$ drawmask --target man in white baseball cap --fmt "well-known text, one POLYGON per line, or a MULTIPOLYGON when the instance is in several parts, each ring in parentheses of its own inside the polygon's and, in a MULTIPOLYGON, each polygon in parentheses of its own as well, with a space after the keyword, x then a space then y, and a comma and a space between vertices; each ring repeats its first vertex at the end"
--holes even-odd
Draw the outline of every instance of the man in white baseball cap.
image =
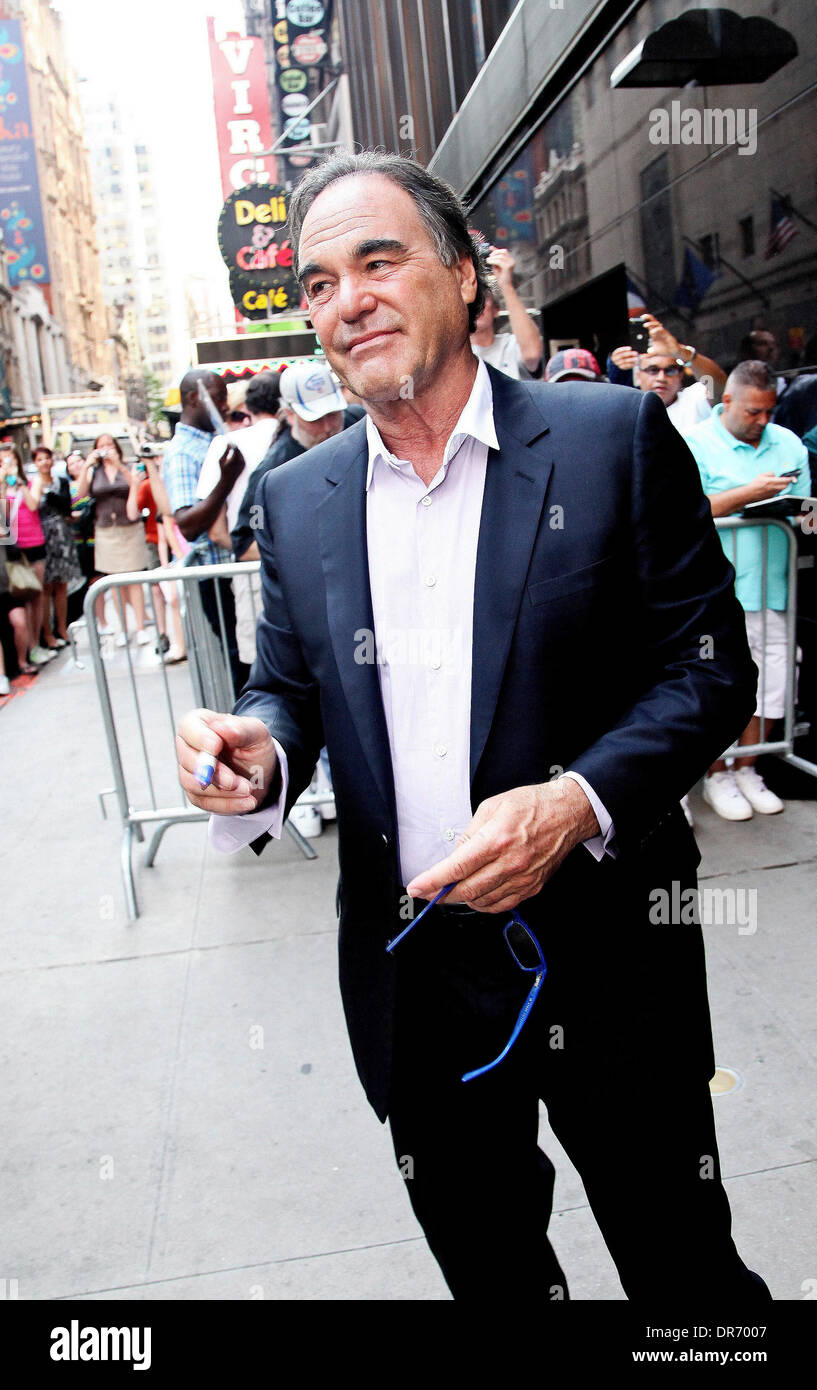
MULTIPOLYGON (((281 399, 284 406, 295 413, 299 420, 308 423, 324 422, 327 417, 344 411, 346 403, 336 379, 327 364, 318 362, 301 362, 288 367, 281 376, 281 399)), ((334 428, 322 428, 316 432, 304 431, 309 437, 307 448, 336 433, 341 426, 342 421, 333 421, 334 428)))

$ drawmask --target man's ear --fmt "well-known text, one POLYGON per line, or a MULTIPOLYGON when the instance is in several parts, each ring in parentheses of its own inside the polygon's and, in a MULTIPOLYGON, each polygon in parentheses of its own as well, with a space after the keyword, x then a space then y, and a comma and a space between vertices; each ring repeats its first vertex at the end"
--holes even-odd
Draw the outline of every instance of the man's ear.
POLYGON ((460 259, 457 267, 460 284, 460 293, 465 304, 471 304, 477 298, 477 279, 476 270, 470 256, 464 254, 460 259))

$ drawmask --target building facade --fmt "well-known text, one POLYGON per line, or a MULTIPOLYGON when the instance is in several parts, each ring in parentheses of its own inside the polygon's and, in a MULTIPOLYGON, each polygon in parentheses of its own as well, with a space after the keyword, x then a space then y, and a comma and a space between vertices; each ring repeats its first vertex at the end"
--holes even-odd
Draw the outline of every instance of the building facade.
POLYGON ((734 20, 720 21, 721 6, 684 0, 498 0, 337 0, 353 145, 400 151, 428 164, 469 202, 473 226, 516 257, 518 288, 528 307, 540 309, 547 347, 576 342, 602 357, 627 338, 628 289, 678 335, 729 367, 749 330, 768 327, 777 335, 781 369, 800 365, 817 330, 814 284, 817 273, 817 93, 813 81, 813 56, 817 48, 817 9, 811 0, 729 0, 734 20), (721 62, 693 71, 688 60, 706 24, 705 46, 722 46, 721 62), (662 46, 664 59, 652 72, 628 59, 644 41, 662 46))
POLYGON ((814 285, 817 271, 817 163, 812 136, 817 126, 817 93, 813 81, 817 10, 809 0, 732 0, 729 27, 721 32, 705 17, 711 5, 689 6, 686 0, 639 0, 631 4, 578 0, 566 9, 522 1, 432 159, 432 167, 471 201, 474 222, 493 242, 508 245, 524 268, 522 289, 529 302, 541 308, 548 343, 576 341, 602 355, 627 338, 627 286, 685 342, 692 342, 727 367, 736 361, 744 335, 759 327, 775 332, 783 370, 803 364, 817 327, 814 285), (695 38, 689 17, 724 46, 720 66, 689 81, 695 38), (656 73, 637 61, 638 45, 662 46, 668 56, 656 73), (751 53, 766 54, 769 69, 746 81, 751 53), (509 110, 509 75, 522 73, 509 110), (502 120, 497 119, 494 97, 505 92, 502 120))
POLYGON ((140 138, 114 94, 90 80, 82 80, 79 88, 96 210, 103 292, 109 315, 110 335, 121 358, 116 369, 127 377, 141 378, 145 372, 154 377, 167 389, 173 372, 171 316, 166 270, 163 261, 151 155, 148 147, 140 138))
MULTIPOLYGON (((50 344, 56 342, 62 330, 69 390, 82 391, 106 372, 108 331, 101 286, 89 168, 83 145, 82 121, 75 78, 66 58, 60 15, 44 0, 7 0, 2 9, 7 17, 21 21, 44 226, 51 280, 38 287, 45 301, 45 312, 24 313, 25 321, 38 319, 46 335, 42 369, 46 376, 62 375, 58 355, 56 373, 50 365, 50 344)), ((36 381, 38 366, 32 357, 28 365, 29 376, 36 381)))

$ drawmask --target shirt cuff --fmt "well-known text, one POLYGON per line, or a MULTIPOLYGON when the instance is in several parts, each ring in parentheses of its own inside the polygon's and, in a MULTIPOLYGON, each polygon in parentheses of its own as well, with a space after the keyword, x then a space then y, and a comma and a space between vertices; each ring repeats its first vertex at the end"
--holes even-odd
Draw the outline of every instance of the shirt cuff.
POLYGON ((281 789, 276 802, 258 811, 235 816, 212 814, 209 823, 209 842, 218 852, 230 854, 248 846, 265 833, 279 840, 283 829, 285 804, 288 785, 288 756, 277 740, 272 739, 279 762, 281 777, 281 789))
POLYGON ((617 857, 615 848, 610 845, 615 835, 615 829, 611 818, 604 805, 583 776, 575 771, 566 771, 563 775, 572 779, 581 787, 589 801, 598 821, 600 834, 582 842, 599 863, 606 854, 613 858, 617 857))

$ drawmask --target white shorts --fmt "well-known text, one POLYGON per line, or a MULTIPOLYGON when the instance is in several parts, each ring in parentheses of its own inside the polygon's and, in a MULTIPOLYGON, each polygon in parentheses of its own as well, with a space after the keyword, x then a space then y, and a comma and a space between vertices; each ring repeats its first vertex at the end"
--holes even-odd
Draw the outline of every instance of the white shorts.
POLYGON ((774 610, 765 610, 765 646, 763 639, 764 611, 750 612, 745 613, 748 640, 752 657, 758 667, 759 674, 756 715, 769 719, 778 719, 784 717, 787 683, 788 660, 789 656, 785 613, 774 610))

